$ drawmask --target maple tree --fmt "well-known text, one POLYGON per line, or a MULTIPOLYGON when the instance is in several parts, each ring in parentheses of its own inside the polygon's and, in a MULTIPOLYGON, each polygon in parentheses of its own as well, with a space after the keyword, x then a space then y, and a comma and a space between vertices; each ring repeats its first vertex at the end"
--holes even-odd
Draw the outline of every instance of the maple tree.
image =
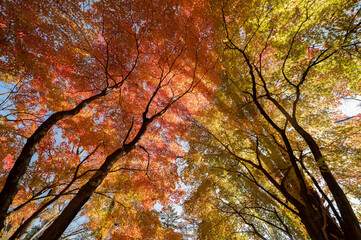
POLYGON ((221 3, 214 1, 212 6, 214 18, 218 18, 219 51, 222 56, 224 70, 221 74, 222 84, 210 107, 204 112, 203 117, 197 117, 190 135, 190 147, 184 172, 188 182, 194 188, 186 204, 186 211, 203 223, 198 228, 199 239, 255 237, 259 239, 361 239, 359 219, 361 215, 353 209, 349 198, 361 198, 358 189, 360 172, 359 155, 360 139, 357 135, 360 122, 355 120, 352 125, 341 125, 337 123, 335 107, 339 98, 357 94, 361 90, 358 77, 360 58, 359 48, 360 8, 356 2, 328 1, 225 1, 221 3), (346 171, 342 164, 347 165, 346 171))
POLYGON ((357 204, 351 204, 350 199, 360 199, 360 122, 356 116, 342 124, 343 117, 335 110, 339 99, 357 95, 360 90, 360 54, 359 49, 360 5, 353 1, 236 1, 140 0, 54 1, 12 0, 0 2, 0 75, 1 81, 0 162, 0 221, 1 237, 5 239, 57 239, 77 234, 96 239, 180 239, 189 237, 203 239, 247 239, 251 236, 260 239, 360 239, 361 234, 357 204), (169 202, 184 200, 184 193, 179 184, 181 176, 190 190, 184 203, 185 212, 175 228, 175 214, 169 202), (156 202, 169 207, 169 212, 160 214, 152 208, 156 202))
POLYGON ((177 236, 174 232, 162 228, 155 212, 151 209, 156 201, 163 203, 169 200, 171 194, 174 199, 182 193, 176 186, 178 177, 174 160, 181 151, 178 141, 178 134, 185 128, 183 119, 196 109, 190 94, 197 87, 201 88, 201 81, 213 66, 210 56, 209 43, 210 25, 205 21, 197 21, 197 26, 191 23, 197 19, 190 16, 186 4, 180 6, 181 1, 38 1, 3 1, 1 5, 1 78, 5 88, 10 88, 2 102, 1 139, 2 176, 0 221, 3 237, 24 238, 35 220, 47 221, 46 228, 39 239, 58 239, 78 213, 89 216, 89 220, 85 223, 100 239, 109 236, 127 238, 150 237, 164 231, 164 235, 177 236), (105 210, 83 205, 90 200, 100 206, 109 206, 105 210), (113 228, 117 221, 124 228, 113 228), (129 219, 129 230, 124 226, 129 219), (179 102, 187 98, 188 102, 179 102), (123 207, 125 212, 119 215, 123 207), (134 224, 140 219, 139 225, 134 224))

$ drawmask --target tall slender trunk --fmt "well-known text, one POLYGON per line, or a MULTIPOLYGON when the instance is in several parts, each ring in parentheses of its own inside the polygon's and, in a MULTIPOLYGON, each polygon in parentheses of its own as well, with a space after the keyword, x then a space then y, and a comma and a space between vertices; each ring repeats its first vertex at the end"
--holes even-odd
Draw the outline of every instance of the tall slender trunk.
MULTIPOLYGON (((265 84, 266 94, 267 99, 271 101, 281 112, 290 123, 292 126, 301 136, 305 140, 311 151, 321 174, 332 194, 335 200, 341 215, 342 220, 341 220, 340 224, 346 239, 348 240, 361 239, 361 230, 360 225, 348 199, 331 172, 321 153, 319 146, 311 135, 299 125, 296 119, 296 116, 291 116, 282 106, 279 102, 270 95, 265 84)), ((244 51, 240 50, 248 65, 250 70, 249 73, 252 80, 252 98, 257 107, 266 120, 271 124, 273 128, 279 132, 281 132, 280 128, 277 125, 265 111, 262 107, 257 98, 257 85, 253 67, 244 51)), ((259 76, 264 82, 262 75, 259 76)))
POLYGON ((49 228, 45 230, 44 234, 38 240, 54 240, 59 239, 68 226, 78 213, 86 202, 88 201, 96 189, 102 182, 108 174, 110 170, 117 160, 125 155, 135 148, 135 144, 134 146, 124 146, 117 150, 107 157, 105 161, 102 165, 90 179, 86 184, 81 187, 79 191, 49 228))
POLYGON ((345 239, 353 240, 356 239, 361 239, 361 230, 360 225, 356 216, 344 192, 334 177, 326 162, 325 161, 323 156, 318 145, 311 135, 308 133, 293 119, 293 121, 289 121, 299 134, 303 137, 310 148, 320 172, 331 192, 334 198, 341 215, 342 220, 340 223, 341 226, 345 235, 345 239))
POLYGON ((324 205, 322 200, 318 193, 309 188, 307 196, 302 197, 307 203, 305 207, 298 208, 299 215, 303 224, 306 228, 308 233, 313 240, 325 239, 328 240, 341 240, 345 239, 345 235, 341 227, 337 224, 335 220, 331 215, 329 211, 324 205))
POLYGON ((65 118, 69 117, 74 116, 80 112, 85 106, 107 94, 105 90, 100 93, 89 98, 84 100, 80 103, 74 108, 70 110, 57 112, 51 115, 48 119, 43 122, 26 142, 19 156, 15 162, 14 165, 8 175, 4 186, 0 193, 0 230, 4 228, 5 221, 8 214, 8 210, 14 199, 18 191, 20 186, 20 182, 26 171, 28 167, 32 157, 35 154, 37 146, 51 128, 59 121, 65 118))
POLYGON ((71 186, 76 180, 77 178, 77 173, 79 168, 81 164, 79 164, 76 170, 73 178, 67 185, 63 190, 61 190, 59 194, 55 196, 50 200, 46 202, 39 208, 26 220, 24 221, 12 235, 8 240, 15 240, 19 238, 22 240, 22 237, 28 230, 33 224, 34 222, 45 209, 61 197, 71 186))
MULTIPOLYGON (((33 224, 36 222, 36 218, 35 218, 31 219, 31 220, 27 222, 27 224, 23 227, 21 232, 19 232, 18 237, 15 239, 24 240, 29 233, 33 224)), ((10 237, 9 240, 11 239, 10 237)))
MULTIPOLYGON (((162 114, 155 114, 152 118, 148 119, 146 116, 148 109, 143 113, 143 122, 136 136, 127 144, 124 143, 121 147, 108 156, 100 168, 96 172, 88 181, 87 183, 83 185, 73 199, 69 203, 61 213, 55 220, 51 226, 45 230, 44 234, 38 240, 56 240, 61 237, 61 236, 68 226, 78 213, 84 205, 90 198, 96 189, 102 182, 106 177, 110 171, 112 167, 119 159, 127 154, 135 148, 136 148, 138 144, 142 137, 145 133, 149 124, 155 119, 162 114)), ((129 132, 131 131, 132 127, 131 127, 129 132)))

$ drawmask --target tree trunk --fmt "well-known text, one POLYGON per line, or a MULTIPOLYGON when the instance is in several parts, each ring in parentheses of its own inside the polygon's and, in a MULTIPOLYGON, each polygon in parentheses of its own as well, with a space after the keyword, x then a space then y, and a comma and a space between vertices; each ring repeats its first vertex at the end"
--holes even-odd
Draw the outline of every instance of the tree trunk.
POLYGON ((343 231, 330 214, 329 210, 325 207, 322 200, 318 194, 313 190, 309 188, 307 196, 302 197, 307 201, 307 207, 300 208, 298 209, 300 218, 302 222, 306 228, 308 233, 313 240, 325 239, 326 240, 341 240, 345 239, 345 235, 343 231))
MULTIPOLYGON (((148 119, 146 116, 147 110, 143 113, 143 121, 142 125, 137 134, 132 141, 127 144, 123 144, 123 146, 118 149, 108 156, 100 168, 96 172, 88 181, 86 184, 81 187, 79 191, 75 196, 69 203, 62 212, 55 220, 49 228, 45 230, 44 234, 38 240, 55 240, 59 239, 68 226, 78 213, 84 205, 90 198, 96 189, 102 182, 108 174, 112 167, 119 159, 127 154, 135 148, 138 144, 147 129, 147 126, 155 119, 162 114, 155 114, 152 118, 148 119)), ((133 128, 131 126, 130 130, 133 128)))
MULTIPOLYGON (((21 237, 27 230, 29 228, 33 225, 34 222, 45 209, 61 197, 71 186, 77 179, 77 174, 82 162, 77 166, 77 167, 75 171, 73 179, 68 183, 66 187, 61 190, 58 194, 48 201, 46 202, 40 207, 24 222, 17 229, 8 240, 15 240, 18 238, 22 239, 21 237)), ((98 149, 96 147, 93 153, 98 149)))
MULTIPOLYGON (((17 235, 18 235, 17 239, 22 240, 24 240, 29 233, 33 224, 36 222, 36 218, 34 218, 25 225, 24 226, 21 230, 22 231, 19 231, 17 235)), ((11 239, 13 238, 9 238, 9 240, 11 239)), ((13 239, 15 240, 15 238, 13 239)))
POLYGON ((361 230, 360 225, 350 203, 347 198, 344 192, 334 177, 329 168, 323 157, 318 145, 315 141, 310 134, 309 134, 301 127, 295 122, 290 121, 297 131, 305 140, 310 148, 312 153, 319 168, 320 172, 331 192, 334 198, 341 215, 342 220, 340 224, 343 231, 345 235, 345 239, 350 240, 361 239, 361 230))
POLYGON ((129 146, 125 145, 108 156, 105 161, 102 165, 90 179, 85 185, 83 185, 79 191, 62 212, 55 220, 49 228, 45 230, 44 234, 38 240, 55 240, 59 239, 68 226, 78 213, 86 202, 88 201, 96 189, 102 182, 108 174, 110 170, 117 160, 125 155, 135 148, 135 146, 129 146))
POLYGON ((15 163, 8 175, 4 186, 0 194, 0 232, 4 227, 5 222, 8 212, 8 210, 14 199, 20 187, 19 183, 26 171, 33 155, 35 154, 37 146, 47 133, 59 120, 76 115, 88 104, 105 95, 107 93, 104 91, 96 95, 84 100, 80 103, 74 108, 70 110, 57 112, 53 114, 38 127, 31 137, 27 139, 26 143, 23 148, 21 153, 15 162, 15 163))

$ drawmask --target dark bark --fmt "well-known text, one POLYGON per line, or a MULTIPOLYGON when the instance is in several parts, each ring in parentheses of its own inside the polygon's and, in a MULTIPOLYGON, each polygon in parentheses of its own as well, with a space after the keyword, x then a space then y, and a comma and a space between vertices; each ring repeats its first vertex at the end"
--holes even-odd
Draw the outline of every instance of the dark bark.
POLYGON ((91 178, 85 185, 83 185, 79 191, 49 228, 45 230, 44 234, 38 240, 54 240, 59 239, 68 226, 78 213, 86 202, 88 201, 93 193, 105 178, 109 172, 111 168, 116 162, 120 158, 128 153, 130 150, 126 149, 122 147, 106 158, 105 162, 103 164, 95 174, 91 178))
POLYGON ((80 166, 84 163, 86 159, 90 156, 96 151, 98 147, 97 147, 94 151, 87 156, 77 167, 74 174, 73 179, 68 183, 66 187, 65 187, 55 196, 50 200, 45 203, 32 214, 26 221, 21 224, 18 228, 8 240, 15 240, 18 238, 22 239, 22 237, 28 230, 33 224, 34 222, 42 212, 43 211, 49 206, 57 200, 66 193, 66 192, 76 180, 87 174, 88 171, 87 171, 79 176, 77 176, 80 166))
MULTIPOLYGON (((223 17, 223 21, 228 41, 225 45, 230 49, 238 51, 242 56, 249 69, 249 73, 252 83, 252 93, 249 93, 257 107, 263 116, 272 127, 282 135, 282 130, 271 118, 264 110, 258 100, 257 86, 255 72, 262 83, 266 99, 272 102, 281 112, 292 126, 302 137, 305 140, 311 151, 322 176, 330 190, 335 200, 341 216, 339 223, 342 229, 344 235, 344 239, 354 240, 355 239, 361 239, 361 229, 359 223, 348 199, 331 172, 324 159, 318 145, 312 136, 298 124, 296 117, 297 104, 300 98, 300 87, 305 81, 308 73, 312 67, 332 56, 336 52, 333 52, 321 58, 329 49, 324 50, 313 63, 309 65, 302 75, 302 79, 297 85, 292 83, 286 76, 283 70, 287 59, 290 53, 295 36, 291 43, 290 49, 283 64, 282 71, 285 80, 292 86, 296 88, 296 97, 293 103, 292 114, 289 114, 277 100, 273 98, 267 87, 266 82, 261 72, 256 66, 252 64, 250 59, 246 52, 235 44, 232 40, 228 31, 227 24, 223 10, 222 8, 223 17)), ((326 239, 318 235, 317 231, 320 230, 319 222, 324 214, 320 209, 324 208, 322 204, 315 205, 308 203, 309 196, 303 194, 307 205, 305 209, 298 209, 302 214, 301 218, 307 229, 312 239, 326 239), (315 214, 319 211, 323 214, 315 214), (313 217, 320 219, 315 221, 313 217)), ((326 229, 332 230, 331 226, 336 227, 337 225, 334 221, 324 220, 323 230, 326 229)), ((332 236, 328 236, 328 239, 337 239, 338 230, 332 236)))
POLYGON ((19 189, 21 180, 26 171, 32 157, 35 154, 37 146, 47 133, 58 121, 68 117, 74 116, 80 112, 86 105, 106 95, 106 91, 105 90, 100 93, 96 95, 84 100, 80 103, 74 108, 70 110, 57 112, 53 114, 39 126, 35 132, 28 138, 19 156, 15 162, 13 167, 9 173, 6 180, 5 184, 0 194, 0 230, 4 228, 4 224, 8 213, 9 208, 19 189))
POLYGON ((302 197, 308 202, 307 207, 302 208, 298 209, 299 211, 299 216, 302 222, 306 228, 308 233, 313 240, 325 239, 328 240, 339 240, 346 239, 342 230, 338 225, 335 220, 330 214, 328 209, 324 205, 322 200, 318 194, 313 190, 309 189, 307 196, 302 197))
MULTIPOLYGON (((335 200, 341 215, 341 220, 340 224, 346 239, 361 239, 361 230, 356 216, 345 194, 335 179, 323 157, 318 145, 311 135, 306 132, 297 122, 292 116, 288 114, 286 110, 274 99, 269 96, 268 97, 277 107, 283 114, 295 129, 304 139, 310 148, 320 172, 322 176, 330 190, 335 200)), ((267 113, 263 109, 258 101, 256 97, 256 93, 254 88, 253 94, 253 99, 256 104, 258 108, 266 119, 275 129, 279 131, 279 129, 275 123, 270 119, 267 113)), ((313 228, 311 223, 309 229, 313 228)), ((255 79, 254 82, 254 87, 255 89, 255 79)), ((306 219, 305 222, 309 222, 306 219)), ((312 215, 311 218, 312 221, 312 215)))
POLYGON ((311 135, 299 125, 297 121, 287 113, 285 109, 273 98, 272 101, 288 120, 294 128, 303 138, 306 142, 310 149, 313 155, 320 172, 322 176, 330 190, 334 198, 340 213, 342 219, 340 223, 343 230, 346 238, 351 240, 356 239, 361 239, 361 229, 359 223, 350 203, 347 198, 344 192, 334 177, 325 160, 318 145, 311 135))
MULTIPOLYGON (((33 225, 36 221, 37 220, 36 217, 32 217, 28 219, 16 230, 16 232, 7 240, 14 240, 19 239, 21 240, 25 238, 33 225)), ((38 215, 39 214, 35 215, 38 216, 38 215)))
POLYGON ((318 164, 321 174, 330 190, 334 198, 341 215, 342 221, 340 223, 345 235, 345 239, 351 239, 349 240, 357 239, 361 239, 361 229, 359 223, 350 203, 347 198, 344 192, 339 185, 325 162, 318 146, 311 136, 309 134, 306 141, 308 143, 315 158, 317 164, 318 164))
MULTIPOLYGON (((96 189, 102 182, 108 174, 113 166, 119 159, 127 154, 135 148, 136 148, 139 142, 146 131, 147 127, 156 117, 161 116, 161 114, 154 115, 150 120, 146 116, 148 109, 143 113, 143 122, 141 127, 134 139, 127 144, 123 144, 123 146, 119 148, 106 158, 105 162, 102 165, 96 172, 88 181, 88 182, 81 187, 79 191, 75 196, 69 203, 62 212, 55 220, 49 228, 45 230, 44 234, 38 240, 54 240, 59 239, 68 226, 72 221, 84 205, 90 198, 96 189)), ((130 132, 132 128, 128 131, 130 132)))
MULTIPOLYGON (((24 240, 29 233, 33 224, 36 222, 36 218, 31 219, 28 223, 29 224, 24 225, 24 226, 21 230, 23 231, 19 232, 17 239, 24 240)), ((9 238, 9 240, 11 239, 13 238, 9 238)), ((15 239, 14 237, 13 239, 15 239)))
MULTIPOLYGON (((273 102, 295 129, 304 139, 310 148, 320 172, 331 192, 335 200, 341 215, 342 220, 341 220, 340 224, 346 239, 352 240, 355 239, 361 239, 361 229, 356 216, 345 194, 335 179, 323 157, 318 145, 311 135, 306 132, 297 122, 296 118, 291 116, 280 104, 280 103, 271 96, 266 86, 262 75, 258 72, 263 83, 267 99, 273 102)), ((252 97, 254 102, 264 117, 270 125, 282 135, 283 131, 269 116, 264 110, 258 100, 256 86, 256 79, 254 73, 254 68, 245 52, 232 43, 233 42, 229 39, 234 48, 242 54, 249 68, 249 72, 252 82, 252 97)), ((310 225, 307 229, 312 230, 314 226, 310 225)), ((306 218, 308 218, 308 214, 305 214, 306 218)), ((315 239, 321 239, 316 237, 315 239)))

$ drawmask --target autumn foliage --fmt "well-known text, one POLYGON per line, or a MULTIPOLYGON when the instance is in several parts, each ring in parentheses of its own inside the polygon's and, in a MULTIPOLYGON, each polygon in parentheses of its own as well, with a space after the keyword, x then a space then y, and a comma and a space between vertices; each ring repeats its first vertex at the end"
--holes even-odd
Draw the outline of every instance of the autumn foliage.
MULTIPOLYGON (((190 22, 194 20, 186 14, 180 2, 114 1, 88 2, 16 2, 12 1, 2 4, 2 60, 1 65, 4 88, 10 90, 2 103, 3 107, 2 133, 3 183, 7 182, 0 198, 4 199, 2 221, 12 229, 7 234, 13 233, 27 217, 51 222, 69 202, 85 183, 102 185, 86 192, 94 192, 93 202, 105 206, 109 200, 117 203, 117 208, 134 209, 134 204, 139 204, 146 217, 154 220, 155 215, 151 210, 155 202, 165 203, 172 196, 175 200, 183 192, 177 187, 178 175, 175 160, 181 152, 179 136, 190 113, 197 110, 197 103, 191 105, 181 101, 184 97, 190 102, 195 100, 189 93, 197 94, 196 89, 202 89, 203 82, 213 70, 214 62, 210 53, 209 33, 212 27, 206 23, 199 22, 201 29, 192 28, 190 22), (95 180, 89 178, 98 174, 102 176, 95 180), (116 162, 120 156, 124 156, 121 162, 116 162)), ((107 226, 113 225, 117 218, 111 220, 94 217, 92 211, 103 211, 97 208, 85 208, 82 213, 94 220, 104 221, 107 226)), ((107 236, 116 230, 103 226, 99 234, 107 236)), ((132 224, 132 231, 125 231, 130 236, 140 234, 141 229, 133 229, 138 224, 132 224)), ((99 231, 92 227, 95 223, 88 221, 89 231, 99 231)), ((134 218, 139 218, 136 210, 134 218)), ((79 210, 85 202, 78 206, 79 210)), ((159 224, 153 228, 161 228, 159 224)))
POLYGON ((0 219, 1 239, 57 239, 75 236, 86 239, 185 239, 189 237, 203 239, 356 239, 361 237, 359 222, 360 177, 359 118, 355 116, 346 121, 338 110, 339 100, 346 97, 357 98, 360 88, 360 55, 359 50, 360 8, 358 3, 345 1, 234 1, 144 0, 56 1, 5 0, 0 2, 0 159, 0 219), (178 222, 165 227, 153 206, 157 203, 163 205, 182 204, 183 213, 178 222))

